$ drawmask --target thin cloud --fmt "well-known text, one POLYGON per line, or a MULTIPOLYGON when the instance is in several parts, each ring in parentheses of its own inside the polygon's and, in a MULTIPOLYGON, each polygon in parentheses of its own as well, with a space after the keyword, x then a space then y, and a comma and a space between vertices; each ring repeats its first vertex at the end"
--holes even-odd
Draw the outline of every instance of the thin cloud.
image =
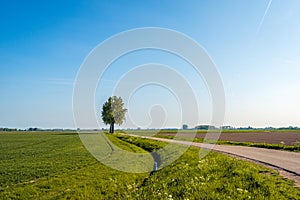
POLYGON ((284 65, 287 66, 296 67, 300 67, 300 62, 297 60, 290 59, 284 58, 286 59, 281 59, 282 62, 288 65, 284 65))
POLYGON ((259 34, 263 24, 265 20, 265 18, 268 13, 271 6, 273 0, 269 0, 269 2, 263 16, 261 20, 258 28, 256 34, 258 35, 259 34))

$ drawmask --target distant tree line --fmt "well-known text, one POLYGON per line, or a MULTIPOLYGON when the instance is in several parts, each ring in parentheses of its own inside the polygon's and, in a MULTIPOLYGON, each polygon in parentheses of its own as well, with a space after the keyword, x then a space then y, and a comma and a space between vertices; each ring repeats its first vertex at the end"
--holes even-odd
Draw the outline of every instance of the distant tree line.
POLYGON ((14 128, 0 128, 0 131, 18 131, 18 129, 14 128))
POLYGON ((298 127, 288 126, 290 127, 281 127, 276 129, 281 130, 287 130, 285 129, 292 130, 300 130, 300 128, 298 127))
POLYGON ((1 128, 0 126, 0 131, 2 132, 6 132, 21 131, 75 131, 75 129, 45 129, 32 127, 24 129, 10 128, 1 128))
POLYGON ((209 130, 214 130, 219 129, 217 127, 209 125, 198 125, 200 126, 196 126, 195 129, 198 130, 206 130, 211 129, 209 130))

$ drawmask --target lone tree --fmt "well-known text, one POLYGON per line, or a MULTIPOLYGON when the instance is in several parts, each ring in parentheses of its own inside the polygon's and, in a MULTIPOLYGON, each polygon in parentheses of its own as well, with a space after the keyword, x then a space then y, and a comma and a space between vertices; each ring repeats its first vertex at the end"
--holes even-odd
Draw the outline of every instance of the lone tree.
POLYGON ((187 130, 188 129, 188 125, 187 124, 183 124, 182 127, 183 130, 187 130))
POLYGON ((114 97, 109 97, 109 99, 103 104, 102 111, 102 119, 105 124, 109 124, 110 126, 110 133, 114 133, 114 125, 115 123, 119 125, 121 125, 123 122, 125 118, 125 114, 127 110, 128 109, 123 108, 124 104, 122 99, 121 97, 113 96, 114 97))

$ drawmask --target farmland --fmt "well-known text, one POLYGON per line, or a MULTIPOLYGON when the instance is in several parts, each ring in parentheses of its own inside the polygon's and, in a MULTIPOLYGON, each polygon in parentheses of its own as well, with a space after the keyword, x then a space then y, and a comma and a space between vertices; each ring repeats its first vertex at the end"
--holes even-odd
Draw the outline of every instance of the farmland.
MULTIPOLYGON (((300 152, 300 130, 274 130, 270 131, 262 130, 224 130, 220 135, 219 141, 214 141, 218 144, 222 144, 248 146, 275 149, 293 151, 300 152)), ((177 137, 182 140, 189 139, 189 141, 191 137, 196 137, 192 140, 195 142, 202 142, 206 135, 206 131, 202 130, 198 131, 194 130, 178 130, 178 135, 176 130, 163 130, 159 131, 155 130, 148 130, 146 131, 128 131, 128 133, 140 135, 152 136, 166 138, 173 138, 177 133, 177 137)), ((209 140, 205 142, 210 142, 209 140)))
MULTIPOLYGON (((216 153, 211 152, 204 158, 199 161, 198 149, 190 147, 188 151, 175 162, 168 166, 151 174, 147 173, 132 174, 114 170, 100 163, 87 151, 76 133, 68 132, 38 132, 34 133, 22 132, 0 133, 0 199, 37 199, 67 199, 71 198, 80 199, 186 199, 223 199, 227 198, 240 199, 299 199, 300 193, 299 189, 293 187, 293 183, 279 176, 277 172, 258 165, 216 153)), ((156 150, 164 146, 163 142, 154 141, 115 134, 117 135, 107 135, 114 144, 125 150, 135 152, 143 152, 156 150)))
MULTIPOLYGON (((253 130, 249 131, 223 131, 221 134, 219 139, 223 141, 245 142, 262 143, 276 144, 295 145, 300 144, 300 131, 260 131, 253 130)), ((165 132, 160 132, 159 135, 166 135, 173 136, 175 133, 171 131, 163 131, 165 132)), ((196 135, 196 138, 205 138, 205 133, 204 135, 202 131, 196 135)), ((185 132, 180 132, 182 136, 189 137, 189 132, 187 131, 185 132)))

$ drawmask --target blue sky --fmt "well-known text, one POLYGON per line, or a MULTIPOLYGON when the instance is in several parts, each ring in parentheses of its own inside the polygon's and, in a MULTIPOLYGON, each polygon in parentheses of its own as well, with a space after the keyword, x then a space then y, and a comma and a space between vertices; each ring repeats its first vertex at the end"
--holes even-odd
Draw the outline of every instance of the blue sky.
MULTIPOLYGON (((173 29, 191 37, 204 47, 215 63, 223 80, 226 97, 226 113, 225 124, 236 126, 253 126, 257 127, 272 126, 300 126, 300 75, 300 2, 296 0, 281 1, 277 0, 243 0, 239 1, 227 0, 199 1, 52 1, 0 1, 0 70, 1 74, 0 85, 0 127, 16 127, 20 128, 35 127, 51 128, 55 127, 70 128, 74 127, 72 108, 72 101, 73 83, 80 65, 91 50, 98 44, 115 34, 130 29, 144 27, 159 27, 173 29)), ((203 82, 199 79, 199 85, 192 75, 185 74, 195 85, 195 89, 198 93, 200 108, 209 107, 208 95, 201 94, 203 82), (201 95, 207 100, 201 101, 201 95)), ((108 88, 104 93, 99 86, 96 97, 100 108, 109 92, 108 88)), ((209 109, 204 109, 201 123, 209 123, 210 118, 209 109)), ((138 59, 149 63, 151 57, 169 63, 168 59, 145 55, 145 59, 138 59)), ((177 118, 173 117, 167 126, 181 127, 177 118)), ((157 92, 163 102, 167 102, 169 96, 161 92, 157 92)), ((136 98, 136 105, 142 106, 141 102, 146 91, 136 98)), ((140 120, 145 111, 135 108, 136 115, 140 120)), ((123 60, 123 64, 134 63, 129 58, 123 60)), ((117 68, 112 68, 111 74, 118 74, 117 68)), ((140 124, 147 124, 147 116, 140 124)), ((146 88, 148 93, 156 88, 146 88)), ((104 87, 111 88, 108 81, 104 87)), ((176 66, 177 71, 184 70, 176 66)), ((196 125, 185 122, 191 126, 196 125)), ((110 78, 109 73, 106 78, 110 78)))

